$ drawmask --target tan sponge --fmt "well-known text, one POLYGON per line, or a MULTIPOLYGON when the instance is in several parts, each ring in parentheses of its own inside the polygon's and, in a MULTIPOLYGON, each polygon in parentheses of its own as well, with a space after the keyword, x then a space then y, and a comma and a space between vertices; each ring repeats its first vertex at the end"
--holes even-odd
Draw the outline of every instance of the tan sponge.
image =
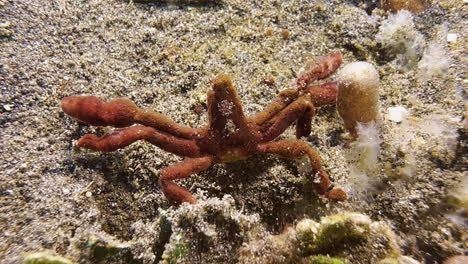
POLYGON ((338 111, 344 122, 345 128, 350 132, 353 137, 357 138, 357 132, 356 130, 357 122, 366 123, 377 120, 379 111, 379 74, 372 64, 365 62, 354 62, 345 66, 338 74, 338 86, 337 107, 338 111))

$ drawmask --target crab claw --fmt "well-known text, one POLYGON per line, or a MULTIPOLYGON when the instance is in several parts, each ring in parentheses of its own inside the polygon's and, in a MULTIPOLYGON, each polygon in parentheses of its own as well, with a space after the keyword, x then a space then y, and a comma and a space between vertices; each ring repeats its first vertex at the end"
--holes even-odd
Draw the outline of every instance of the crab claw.
POLYGON ((302 89, 306 88, 306 86, 314 81, 319 80, 326 78, 335 72, 339 67, 342 64, 343 60, 342 54, 338 51, 329 53, 329 54, 321 58, 319 62, 308 69, 302 73, 299 77, 297 81, 297 85, 298 89, 302 89))
POLYGON ((347 196, 346 192, 341 189, 337 188, 338 189, 333 189, 325 193, 325 197, 331 200, 336 201, 343 201, 347 200, 347 196))
POLYGON ((332 106, 336 105, 337 96, 338 92, 338 87, 337 82, 330 82, 320 85, 310 85, 305 88, 306 90, 310 94, 312 102, 313 102, 314 106, 318 107, 326 105, 332 105, 332 106))

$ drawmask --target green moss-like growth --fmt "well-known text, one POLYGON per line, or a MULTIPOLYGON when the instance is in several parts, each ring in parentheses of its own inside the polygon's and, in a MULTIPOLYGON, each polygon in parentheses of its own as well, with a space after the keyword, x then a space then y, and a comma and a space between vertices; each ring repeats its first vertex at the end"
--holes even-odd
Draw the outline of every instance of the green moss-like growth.
POLYGON ((184 241, 183 236, 182 234, 178 234, 174 237, 176 238, 170 242, 170 246, 171 250, 167 253, 166 253, 161 257, 169 263, 172 264, 178 263, 178 260, 183 259, 187 254, 187 247, 184 241))
POLYGON ((460 209, 468 210, 468 197, 464 196, 455 195, 449 194, 445 199, 445 204, 447 208, 451 211, 456 211, 460 209))
POLYGON ((114 244, 108 244, 101 241, 98 241, 91 244, 91 256, 94 263, 119 263, 138 264, 143 263, 139 260, 135 260, 133 255, 129 246, 122 244, 112 245, 114 244))
POLYGON ((73 264, 75 263, 63 257, 59 256, 55 256, 45 252, 40 252, 38 253, 34 253, 27 256, 25 258, 22 263, 23 264, 73 264))
POLYGON ((333 258, 326 256, 320 255, 316 255, 318 256, 313 256, 309 257, 308 262, 310 264, 344 264, 348 263, 344 260, 339 258, 333 258))
POLYGON ((327 217, 321 219, 320 224, 310 219, 304 219, 297 224, 295 229, 297 234, 295 243, 298 250, 298 254, 303 256, 312 255, 329 255, 332 257, 342 258, 353 263, 357 260, 364 259, 369 260, 369 263, 376 263, 382 259, 395 256, 398 257, 402 255, 398 246, 398 239, 389 226, 382 222, 372 222, 368 216, 362 214, 349 212, 334 215, 327 217))
POLYGON ((350 213, 345 213, 332 216, 323 219, 318 227, 314 226, 309 229, 303 227, 302 230, 298 230, 299 239, 306 252, 314 253, 323 252, 329 252, 334 250, 337 246, 345 244, 351 244, 361 240, 365 240, 369 232, 371 220, 366 216, 360 214, 350 213))
POLYGON ((310 219, 303 219, 296 225, 296 229, 299 243, 307 245, 308 244, 314 244, 317 239, 318 232, 320 225, 320 224, 310 219))

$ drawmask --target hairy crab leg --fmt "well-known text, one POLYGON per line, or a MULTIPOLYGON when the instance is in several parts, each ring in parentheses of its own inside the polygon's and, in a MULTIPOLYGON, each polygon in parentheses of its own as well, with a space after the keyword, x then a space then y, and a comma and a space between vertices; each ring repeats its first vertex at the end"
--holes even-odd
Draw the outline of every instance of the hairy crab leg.
MULTIPOLYGON (((338 91, 337 84, 336 82, 331 82, 320 85, 315 85, 306 87, 306 91, 307 91, 314 106, 317 107, 328 105, 335 105, 338 91)), ((312 118, 315 113, 312 108, 308 108, 303 114, 298 117, 296 124, 296 138, 300 138, 309 135, 311 131, 311 122, 312 118)))
POLYGON ((208 124, 210 133, 218 136, 221 137, 223 131, 227 123, 227 117, 223 115, 224 114, 220 111, 218 101, 217 102, 215 91, 209 91, 207 95, 208 117, 208 124))
POLYGON ((305 88, 310 83, 317 80, 323 79, 329 76, 335 72, 339 67, 342 63, 343 59, 341 54, 338 50, 337 52, 332 52, 321 58, 319 62, 308 69, 302 73, 299 77, 297 81, 297 86, 300 90, 305 88))
POLYGON ((311 123, 312 119, 315 114, 315 109, 316 108, 308 106, 310 107, 306 107, 305 111, 301 114, 299 116, 297 119, 296 124, 296 138, 299 139, 302 137, 306 137, 310 135, 311 131, 311 123))
POLYGON ((213 81, 213 92, 211 96, 212 97, 209 108, 213 108, 210 113, 212 121, 210 119, 210 130, 216 130, 216 133, 224 133, 224 129, 226 128, 226 120, 231 119, 235 127, 235 135, 229 138, 239 143, 248 146, 253 146, 259 139, 259 134, 255 131, 254 126, 245 116, 241 102, 236 90, 233 85, 231 78, 227 75, 220 75, 213 81))
POLYGON ((296 140, 282 140, 282 141, 260 144, 258 147, 259 152, 279 155, 286 158, 294 159, 306 155, 308 156, 312 169, 313 174, 317 179, 316 185, 315 187, 317 192, 322 195, 331 200, 342 201, 347 199, 346 193, 340 189, 330 189, 331 183, 328 174, 324 170, 322 166, 319 154, 314 149, 304 142, 296 140))
POLYGON ((109 152, 125 147, 139 140, 145 140, 155 145, 164 150, 180 156, 199 157, 201 152, 195 141, 195 140, 184 139, 175 137, 166 133, 160 132, 153 128, 144 126, 132 126, 132 127, 117 129, 101 137, 91 134, 84 135, 77 143, 78 146, 98 151, 109 152))
POLYGON ((217 105, 218 113, 224 117, 228 119, 232 119, 233 123, 240 129, 246 129, 248 122, 244 114, 240 100, 236 91, 233 85, 230 77, 226 75, 221 75, 216 78, 213 83, 214 99, 213 103, 217 105))
MULTIPOLYGON (((271 121, 272 121, 266 131, 262 133, 262 142, 267 142, 273 140, 286 130, 290 125, 300 117, 306 116, 308 118, 312 116, 315 112, 315 109, 313 105, 310 101, 310 97, 308 95, 304 95, 290 104, 284 109, 277 114, 271 121)), ((308 131, 302 131, 301 129, 300 133, 306 133, 308 131)), ((303 121, 307 121, 307 119, 303 117, 303 121)), ((299 134, 299 136, 304 136, 301 134, 299 134)), ((310 129, 308 132, 310 133, 310 129)))
POLYGON ((157 112, 150 111, 146 110, 139 110, 134 118, 135 122, 147 126, 152 127, 159 130, 172 134, 177 137, 188 139, 195 139, 200 138, 204 136, 206 132, 206 128, 193 128, 182 126, 176 123, 167 117, 157 112))
MULTIPOLYGON (((257 125, 261 127, 266 123, 273 123, 279 113, 297 99, 299 92, 297 89, 289 89, 281 92, 276 98, 274 102, 267 106, 267 108, 250 119, 257 125)), ((314 106, 317 107, 328 105, 335 105, 337 93, 338 91, 336 82, 329 82, 324 84, 307 86, 304 90, 310 95, 310 99, 314 106)), ((314 113, 309 108, 298 118, 296 128, 296 134, 297 138, 309 135, 311 130, 311 119, 314 113)))
POLYGON ((206 133, 204 137, 198 140, 199 145, 208 153, 217 153, 221 151, 222 146, 221 146, 223 135, 223 131, 227 123, 227 118, 222 115, 219 110, 216 100, 214 91, 209 91, 207 95, 207 104, 208 112, 207 110, 208 118, 208 127, 206 133))
POLYGON ((297 80, 297 89, 290 89, 282 91, 277 97, 278 98, 263 111, 255 115, 252 119, 256 124, 260 126, 275 116, 275 115, 299 96, 299 90, 305 90, 311 95, 311 99, 316 107, 324 105, 334 105, 336 101, 337 89, 337 85, 335 82, 331 82, 320 85, 313 85, 309 86, 309 83, 318 80, 326 78, 335 72, 342 63, 342 56, 340 52, 333 52, 321 58, 319 62, 311 67, 300 75, 297 80))
POLYGON ((203 157, 188 159, 180 162, 165 168, 160 171, 160 175, 159 180, 162 190, 167 199, 173 203, 178 204, 185 202, 195 204, 197 200, 195 200, 190 192, 174 183, 173 180, 180 179, 188 177, 193 174, 205 170, 210 167, 213 163, 213 157, 207 156, 203 157))
POLYGON ((204 129, 195 129, 179 125, 173 121, 159 113, 140 109, 131 100, 122 98, 113 100, 106 103, 102 100, 93 96, 69 96, 61 100, 61 105, 64 112, 77 120, 90 125, 99 126, 127 127, 135 123, 139 123, 173 135, 178 137, 190 139, 202 137, 204 129))
POLYGON ((296 89, 286 89, 288 90, 281 91, 275 99, 273 103, 269 104, 264 110, 256 114, 255 116, 251 117, 251 119, 257 126, 261 126, 273 118, 286 107, 299 97, 299 91, 296 89))

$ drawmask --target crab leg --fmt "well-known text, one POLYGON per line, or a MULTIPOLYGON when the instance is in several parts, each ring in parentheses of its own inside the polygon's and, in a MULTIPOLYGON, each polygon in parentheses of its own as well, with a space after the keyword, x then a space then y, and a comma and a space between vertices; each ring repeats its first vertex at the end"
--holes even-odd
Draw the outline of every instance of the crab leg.
POLYGON ((210 118, 209 123, 209 130, 211 134, 225 134, 226 125, 228 119, 232 120, 235 127, 235 133, 233 137, 226 136, 226 138, 245 145, 253 145, 252 143, 258 141, 259 137, 258 133, 255 132, 253 124, 252 125, 244 114, 243 108, 239 97, 233 85, 230 77, 226 75, 221 75, 216 78, 213 85, 213 91, 208 94, 208 109, 210 118))
POLYGON ((243 111, 241 102, 229 76, 225 75, 220 75, 222 76, 217 77, 213 84, 214 98, 213 104, 215 104, 218 112, 217 113, 228 119, 232 119, 233 123, 240 129, 244 129, 247 128, 247 123, 248 123, 243 111))
MULTIPOLYGON (((326 105, 335 105, 338 90, 336 82, 331 82, 320 85, 315 85, 306 87, 306 90, 310 96, 312 102, 315 107, 318 107, 326 105)), ((312 118, 315 113, 314 109, 309 107, 305 110, 303 114, 298 117, 296 124, 296 138, 300 138, 304 136, 308 136, 311 131, 311 122, 312 118)))
POLYGON ((308 95, 304 95, 289 105, 281 111, 269 122, 270 124, 262 134, 262 141, 267 142, 273 140, 286 130, 290 125, 300 117, 302 127, 297 130, 297 137, 307 136, 310 132, 310 120, 314 113, 315 113, 315 109, 313 105, 310 101, 310 97, 308 95), (305 124, 307 121, 309 124, 305 124))
POLYGON ((323 169, 319 155, 316 151, 305 142, 294 140, 282 140, 282 141, 260 144, 258 147, 259 152, 279 155, 283 157, 292 159, 299 158, 304 155, 308 156, 312 168, 312 172, 316 179, 316 190, 319 194, 324 195, 329 199, 332 200, 342 201, 347 199, 346 193, 340 189, 330 189, 331 183, 328 175, 323 169))
POLYGON ((332 74, 338 69, 341 64, 343 60, 341 53, 338 50, 337 52, 333 52, 326 55, 321 58, 319 62, 308 69, 300 75, 297 81, 297 85, 298 89, 304 89, 310 83, 314 81, 326 78, 332 74))
POLYGON ((200 149, 196 144, 195 140, 184 139, 175 137, 166 133, 161 132, 151 127, 141 126, 132 126, 132 127, 117 129, 101 137, 91 134, 87 134, 80 138, 77 144, 80 147, 82 147, 97 151, 110 152, 123 148, 139 140, 145 140, 161 148, 162 149, 180 156, 196 157, 200 157, 200 149))
POLYGON ((336 105, 338 90, 337 82, 329 82, 324 84, 318 85, 310 85, 305 88, 305 89, 311 97, 311 100, 314 105, 314 106, 318 107, 326 105, 330 105, 332 106, 336 105))
POLYGON ((173 180, 180 179, 188 177, 193 174, 205 170, 211 166, 213 162, 213 157, 209 156, 204 157, 194 158, 185 160, 165 168, 161 170, 159 180, 160 185, 165 196, 172 202, 176 204, 187 202, 193 204, 197 202, 193 197, 190 192, 174 183, 173 180))
POLYGON ((182 126, 176 123, 167 117, 157 112, 139 109, 137 113, 134 118, 135 123, 137 123, 157 129, 171 134, 177 137, 188 139, 200 138, 204 135, 206 130, 203 128, 193 128, 182 126))
POLYGON ((296 123, 296 138, 299 139, 302 137, 306 137, 310 135, 311 129, 311 124, 312 118, 315 114, 315 108, 309 106, 308 108, 307 106, 303 113, 298 116, 296 123))
POLYGON ((258 113, 250 119, 257 125, 261 126, 273 118, 286 107, 294 101, 298 96, 300 92, 296 89, 286 89, 288 90, 281 91, 276 98, 274 102, 270 104, 262 111, 258 113))
POLYGON ((218 100, 217 102, 215 91, 209 91, 207 95, 208 114, 208 118, 209 134, 218 138, 221 138, 222 134, 223 131, 227 123, 227 119, 219 109, 218 100))
POLYGON ((106 102, 94 96, 70 96, 62 99, 61 106, 65 113, 80 121, 90 125, 99 126, 128 127, 135 123, 139 123, 173 135, 179 137, 189 139, 197 138, 201 137, 203 133, 203 129, 197 128, 195 129, 179 125, 173 121, 159 113, 140 109, 130 99, 117 99, 106 102))

